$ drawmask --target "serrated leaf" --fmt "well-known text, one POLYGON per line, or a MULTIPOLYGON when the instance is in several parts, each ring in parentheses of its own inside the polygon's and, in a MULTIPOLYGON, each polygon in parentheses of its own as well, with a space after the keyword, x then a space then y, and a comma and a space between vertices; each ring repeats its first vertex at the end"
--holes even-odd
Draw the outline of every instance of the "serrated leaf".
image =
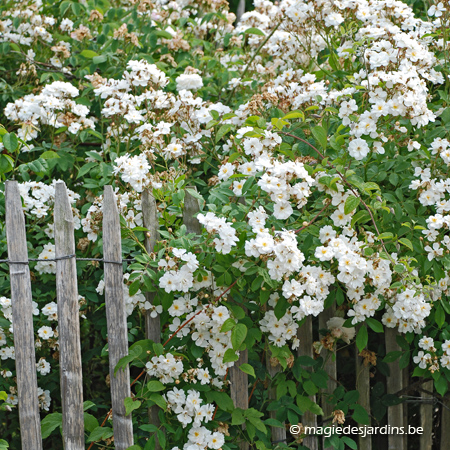
POLYGON ((360 199, 359 198, 352 195, 351 195, 346 199, 344 207, 344 214, 348 214, 355 210, 360 203, 360 199))

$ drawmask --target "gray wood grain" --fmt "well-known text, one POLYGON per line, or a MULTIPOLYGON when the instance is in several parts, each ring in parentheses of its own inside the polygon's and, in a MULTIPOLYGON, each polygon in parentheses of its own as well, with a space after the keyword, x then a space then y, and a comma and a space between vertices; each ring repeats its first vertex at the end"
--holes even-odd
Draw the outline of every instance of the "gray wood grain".
MULTIPOLYGON (((390 374, 386 381, 388 394, 393 394, 404 388, 402 372, 399 367, 399 360, 389 364, 390 374)), ((392 427, 403 427, 406 425, 404 421, 404 405, 402 404, 388 407, 388 424, 392 427)), ((393 351, 402 351, 396 341, 397 330, 392 328, 386 328, 385 333, 386 354, 393 351)), ((398 434, 390 434, 388 438, 388 450, 406 450, 406 444, 407 442, 406 435, 398 434)))
POLYGON ((448 450, 448 446, 450 441, 450 396, 448 395, 443 398, 443 405, 441 405, 441 418, 440 447, 439 445, 440 450, 448 450))
MULTIPOLYGON (((324 361, 323 369, 326 371, 329 377, 327 387, 327 389, 323 391, 321 398, 321 406, 324 413, 324 418, 329 418, 332 414, 335 406, 325 400, 331 393, 333 393, 337 386, 337 375, 336 358, 335 360, 336 353, 331 354, 330 351, 325 348, 321 351, 321 355, 324 361)), ((326 309, 321 313, 319 315, 319 329, 326 329, 328 320, 335 316, 336 309, 334 303, 332 306, 326 309)), ((325 447, 323 443, 324 450, 332 450, 332 446, 325 447)), ((323 442, 325 441, 326 437, 323 437, 323 442)))
MULTIPOLYGON (((286 441, 286 429, 277 427, 271 427, 271 441, 275 447, 278 443, 286 441)), ((267 349, 266 356, 266 367, 272 380, 282 369, 280 364, 273 365, 271 361, 271 353, 270 349, 267 349)), ((270 386, 268 394, 270 400, 277 400, 276 388, 275 386, 270 386)), ((276 420, 276 415, 277 411, 269 411, 269 417, 276 420)))
MULTIPOLYGON (((188 233, 195 233, 196 235, 200 235, 202 230, 202 226, 196 217, 197 214, 200 210, 199 204, 199 200, 193 196, 186 190, 185 193, 183 213, 183 223, 186 227, 188 233)), ((187 186, 187 189, 197 191, 196 187, 191 186, 187 186)))
MULTIPOLYGON (((149 230, 145 242, 145 247, 148 253, 153 252, 156 242, 159 238, 158 229, 157 205, 154 196, 146 189, 142 194, 142 203, 143 225, 149 230)), ((159 314, 153 319, 150 314, 151 311, 147 311, 145 317, 145 328, 146 338, 151 340, 156 343, 161 343, 161 328, 159 314)), ((158 414, 160 408, 156 405, 149 408, 149 423, 159 427, 160 425, 160 421, 158 414)), ((148 292, 144 294, 146 299, 149 303, 153 304, 156 294, 155 292, 148 292)), ((160 450, 161 448, 158 438, 155 436, 155 450, 160 450)))
MULTIPOLYGON (((370 365, 365 366, 363 362, 365 359, 359 356, 359 351, 355 343, 356 351, 356 359, 355 363, 356 377, 356 389, 359 393, 358 403, 368 412, 370 421, 370 365)), ((358 436, 359 444, 359 448, 363 450, 372 450, 372 436, 368 433, 366 436, 360 435, 358 436)), ((362 326, 367 326, 364 324, 357 326, 357 331, 362 326)), ((367 425, 370 426, 371 422, 367 425)))
MULTIPOLYGON (((248 409, 248 375, 238 368, 240 365, 248 363, 248 350, 240 352, 239 358, 229 370, 229 379, 231 383, 231 390, 230 395, 236 408, 248 409)), ((249 443, 244 440, 238 441, 239 450, 249 450, 249 443)))
MULTIPOLYGON (((312 317, 308 316, 303 324, 298 331, 298 337, 300 341, 298 352, 298 356, 308 356, 314 359, 313 342, 313 336, 312 317)), ((306 411, 302 418, 302 422, 303 426, 317 427, 317 416, 310 411, 306 411)), ((319 441, 317 437, 311 435, 304 438, 303 445, 312 450, 319 450, 319 441)), ((308 397, 314 402, 316 402, 316 395, 308 397)), ((290 425, 296 425, 295 423, 290 425)))
MULTIPOLYGON (((37 378, 34 333, 32 311, 32 297, 29 264, 9 264, 10 271, 12 314, 14 330, 14 337, 15 359, 18 394, 18 405, 22 450, 42 450, 42 443, 37 388, 37 378)), ((28 257, 25 224, 18 184, 16 181, 6 181, 6 228, 8 255, 9 261, 27 261, 28 257)))
MULTIPOLYGON (((109 362, 113 418, 114 437, 115 449, 120 450, 125 450, 133 444, 132 414, 125 416, 124 399, 131 396, 129 369, 128 365, 123 369, 119 369, 114 376, 114 370, 120 358, 128 355, 128 337, 126 315, 123 293, 123 265, 104 262, 105 300, 108 336, 109 362)), ((111 186, 107 185, 104 190, 103 211, 103 232, 104 260, 109 261, 122 261, 120 222, 115 195, 111 186)))
MULTIPOLYGON (((434 397, 430 394, 423 392, 422 391, 421 395, 423 399, 427 399, 431 403, 421 403, 420 408, 420 414, 421 422, 420 426, 423 428, 423 432, 420 436, 420 450, 432 450, 433 438, 433 411, 434 407, 432 401, 434 397)), ((433 380, 429 380, 422 385, 423 389, 430 392, 433 392, 433 380)), ((448 446, 448 440, 446 445, 448 446)))
MULTIPOLYGON (((63 429, 63 441, 65 450, 84 450, 84 424, 83 401, 82 373, 78 294, 76 262, 75 258, 56 260, 56 278, 59 340, 61 393, 62 399, 63 429)), ((56 182, 54 220, 55 242, 55 250, 57 258, 75 253, 74 224, 72 211, 64 181, 56 182)))

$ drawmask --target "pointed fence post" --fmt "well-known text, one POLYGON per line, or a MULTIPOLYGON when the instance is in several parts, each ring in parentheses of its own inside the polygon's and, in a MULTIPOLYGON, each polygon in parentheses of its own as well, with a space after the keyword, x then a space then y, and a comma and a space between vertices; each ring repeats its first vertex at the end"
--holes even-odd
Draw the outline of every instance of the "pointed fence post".
MULTIPOLYGON (((142 194, 142 203, 143 225, 149 230, 145 240, 145 247, 148 253, 153 252, 156 242, 159 238, 158 231, 158 226, 157 207, 155 199, 149 190, 144 190, 142 194)), ((145 328, 146 338, 151 340, 156 343, 161 343, 161 328, 159 314, 155 318, 151 317, 151 311, 146 311, 145 318, 145 328)), ((156 405, 149 408, 149 422, 157 427, 160 427, 160 420, 158 414, 160 408, 156 405)), ((155 292, 148 292, 144 294, 146 299, 152 305, 156 295, 155 292)), ((161 448, 158 438, 155 436, 155 450, 160 450, 161 448)))
MULTIPOLYGON (((403 389, 403 374, 399 367, 399 360, 389 364, 390 370, 390 375, 387 379, 387 394, 394 394, 403 389)), ((405 427, 404 418, 404 404, 399 404, 388 408, 388 424, 392 427, 405 427)), ((406 434, 397 433, 388 435, 388 450, 406 450, 406 434)), ((396 340, 397 330, 392 328, 386 328, 385 333, 386 354, 393 351, 402 351, 396 340)))
POLYGON ((124 450, 133 445, 133 433, 131 413, 126 417, 124 399, 131 396, 129 367, 120 368, 114 376, 115 368, 119 360, 128 354, 128 338, 126 314, 123 293, 123 277, 120 222, 116 199, 111 185, 107 185, 104 190, 103 211, 104 274, 105 284, 105 300, 107 323, 109 358, 109 366, 111 390, 115 449, 124 450))
MULTIPOLYGON (((308 356, 314 359, 313 342, 313 337, 312 316, 307 316, 304 323, 298 330, 298 337, 300 341, 298 352, 298 356, 308 356)), ((317 427, 317 416, 310 411, 306 411, 302 418, 302 426, 317 427)), ((305 437, 303 445, 307 447, 311 450, 319 450, 319 446, 318 437, 311 435, 305 437)), ((316 402, 316 395, 309 397, 314 402, 316 402)), ((298 424, 290 424, 294 426, 298 424)))
MULTIPOLYGON (((332 395, 337 386, 337 374, 336 359, 332 359, 337 355, 324 348, 321 352, 321 355, 324 360, 324 366, 323 368, 329 376, 327 388, 322 394, 321 399, 321 406, 324 414, 324 418, 327 419, 333 414, 334 406, 326 401, 327 395, 332 395)), ((328 320, 335 316, 336 309, 334 303, 332 306, 326 309, 321 313, 319 315, 319 329, 326 329, 328 320)), ((326 447, 323 445, 324 450, 332 450, 330 446, 326 447)), ((323 437, 323 441, 325 441, 325 437, 323 437)))
POLYGON ((54 223, 56 259, 72 255, 73 257, 56 260, 56 277, 60 365, 60 373, 63 420, 63 441, 65 450, 83 450, 85 446, 84 429, 83 395, 79 311, 76 264, 75 255, 74 224, 72 211, 64 181, 58 181, 55 187, 55 200, 54 223))
POLYGON ((32 311, 32 299, 30 273, 28 262, 28 254, 24 218, 18 184, 16 181, 6 181, 6 229, 10 276, 12 312, 14 335, 15 360, 17 379, 19 419, 21 435, 22 450, 42 450, 42 442, 39 413, 34 333, 32 311))

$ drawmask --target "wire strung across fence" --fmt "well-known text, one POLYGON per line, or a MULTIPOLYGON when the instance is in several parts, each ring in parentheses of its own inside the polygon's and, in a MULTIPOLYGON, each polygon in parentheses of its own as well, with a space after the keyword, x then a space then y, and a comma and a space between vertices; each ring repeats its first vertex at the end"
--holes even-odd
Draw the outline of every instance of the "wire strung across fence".
POLYGON ((106 260, 103 258, 83 258, 77 257, 74 253, 69 255, 61 256, 61 257, 42 259, 44 258, 30 258, 26 261, 13 261, 9 259, 0 259, 0 263, 15 264, 29 264, 29 262, 53 262, 68 259, 75 258, 76 261, 93 261, 106 263, 117 264, 122 264, 126 262, 136 262, 136 259, 130 258, 122 259, 122 261, 114 261, 106 260))

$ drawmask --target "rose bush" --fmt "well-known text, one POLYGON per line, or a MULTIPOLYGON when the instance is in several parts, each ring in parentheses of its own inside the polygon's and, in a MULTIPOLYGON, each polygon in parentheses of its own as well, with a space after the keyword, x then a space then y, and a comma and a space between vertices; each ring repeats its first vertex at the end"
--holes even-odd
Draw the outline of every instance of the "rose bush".
MULTIPOLYGON (((322 1, 284 0, 278 4, 257 0, 236 26, 226 1, 91 0, 79 2, 48 0, 4 1, 0 7, 1 99, 0 190, 5 179, 18 179, 24 204, 30 258, 50 259, 54 253, 53 211, 56 180, 63 179, 68 187, 76 224, 77 254, 86 258, 102 256, 102 186, 114 184, 121 216, 123 257, 135 258, 123 277, 129 330, 131 374, 147 373, 133 384, 134 401, 126 403, 136 425, 134 450, 154 448, 156 439, 164 449, 235 449, 238 438, 253 442, 258 449, 272 448, 270 426, 299 423, 306 410, 321 415, 321 407, 308 398, 328 387, 323 358, 297 357, 298 331, 305 319, 336 304, 337 312, 315 349, 343 350, 354 338, 359 352, 370 347, 378 357, 375 378, 378 387, 372 410, 373 419, 383 422, 392 398, 384 398, 383 378, 390 375, 387 363, 399 358, 402 369, 413 363, 413 376, 433 379, 437 394, 445 395, 450 379, 449 275, 450 263, 450 202, 449 81, 448 4, 444 1, 422 11, 395 0, 322 1), (249 374, 252 386, 249 410, 235 408, 229 394, 228 371, 246 348, 251 363, 240 368, 249 374), (148 188, 157 200, 160 239, 152 253, 145 251, 141 195, 148 188), (181 217, 187 193, 199 200, 201 234, 189 232, 181 217), (161 318, 163 345, 144 339, 144 315, 146 311, 161 318), (379 338, 385 327, 398 329, 401 352, 386 355, 379 338), (277 359, 283 370, 271 380, 264 362, 266 353, 277 359), (147 406, 158 405, 161 425, 148 424, 147 406), (266 387, 276 387, 277 400, 269 400, 266 387), (143 296, 146 291, 156 293, 152 304, 143 296), (276 419, 267 416, 276 409, 276 419)), ((107 362, 103 270, 96 262, 77 262, 84 370, 92 382, 85 389, 87 442, 97 442, 93 448, 113 448, 111 425, 98 426, 109 407, 105 383, 107 362)), ((46 448, 59 448, 58 336, 54 261, 31 263, 39 394, 46 448)), ((7 263, 0 264, 0 388, 8 393, 7 405, 15 407, 14 353, 7 263)), ((352 370, 343 360, 346 377, 328 401, 357 423, 367 423, 368 413, 358 405, 352 370)), ((15 410, 3 418, 0 429, 12 448, 19 448, 18 418, 15 410)), ((338 449, 357 444, 347 436, 329 438, 328 444, 338 449)), ((7 258, 4 223, 0 224, 0 257, 7 258)), ((280 447, 306 448, 290 437, 280 447)), ((0 197, 0 212, 4 217, 4 197, 0 197)))

